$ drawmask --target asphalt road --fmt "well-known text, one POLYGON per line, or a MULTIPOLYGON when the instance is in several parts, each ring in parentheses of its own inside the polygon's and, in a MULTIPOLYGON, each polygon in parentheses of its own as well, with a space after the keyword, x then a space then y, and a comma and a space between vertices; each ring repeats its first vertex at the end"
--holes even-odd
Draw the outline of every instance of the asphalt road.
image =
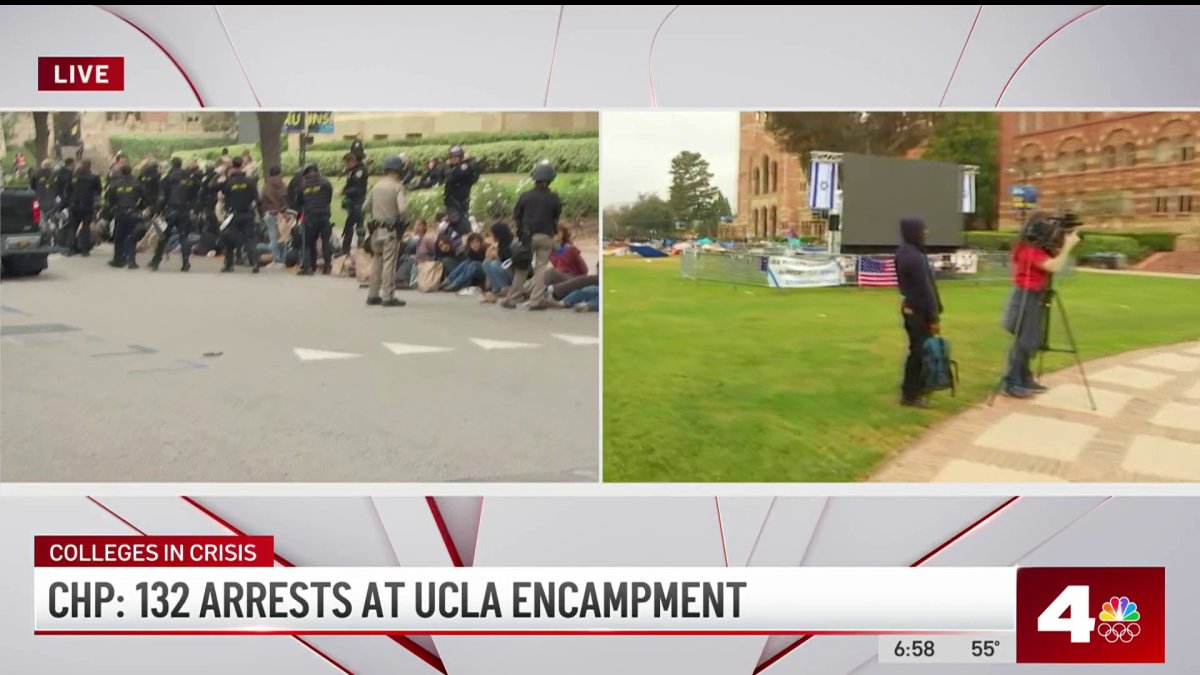
POLYGON ((0 479, 7 481, 207 481, 582 481, 597 481, 599 460, 599 323, 597 313, 508 310, 449 294, 399 293, 410 304, 403 308, 366 307, 365 294, 352 279, 297 276, 282 269, 219 275, 217 259, 197 259, 190 273, 180 273, 177 254, 158 271, 108 269, 106 245, 87 258, 54 258, 40 277, 4 280, 0 287, 0 479), (420 353, 414 346, 445 350, 420 353))

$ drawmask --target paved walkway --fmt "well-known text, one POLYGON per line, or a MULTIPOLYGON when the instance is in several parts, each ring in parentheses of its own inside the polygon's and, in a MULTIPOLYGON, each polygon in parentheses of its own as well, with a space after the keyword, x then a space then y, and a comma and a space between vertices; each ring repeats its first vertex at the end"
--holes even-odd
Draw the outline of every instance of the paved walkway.
POLYGON ((1124 353, 1084 363, 1098 409, 1092 411, 1078 371, 1074 366, 1045 376, 1044 382, 1051 390, 1029 401, 997 397, 994 406, 980 405, 940 424, 876 473, 872 480, 900 482, 1135 482, 1200 481, 1200 341, 1124 353))

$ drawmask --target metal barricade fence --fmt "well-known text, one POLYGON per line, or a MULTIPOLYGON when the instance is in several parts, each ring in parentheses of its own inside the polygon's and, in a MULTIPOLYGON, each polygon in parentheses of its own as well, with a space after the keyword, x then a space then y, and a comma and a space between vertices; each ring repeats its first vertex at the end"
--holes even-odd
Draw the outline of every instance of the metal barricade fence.
MULTIPOLYGON (((680 272, 683 277, 699 281, 709 281, 765 287, 771 287, 765 261, 773 257, 799 258, 806 261, 819 262, 838 261, 842 271, 842 285, 857 286, 861 258, 888 260, 892 255, 833 255, 790 248, 748 248, 717 251, 694 248, 681 252, 680 272)), ((1003 251, 962 250, 955 253, 930 255, 930 265, 938 282, 1007 283, 1010 278, 1010 253, 1003 251)))

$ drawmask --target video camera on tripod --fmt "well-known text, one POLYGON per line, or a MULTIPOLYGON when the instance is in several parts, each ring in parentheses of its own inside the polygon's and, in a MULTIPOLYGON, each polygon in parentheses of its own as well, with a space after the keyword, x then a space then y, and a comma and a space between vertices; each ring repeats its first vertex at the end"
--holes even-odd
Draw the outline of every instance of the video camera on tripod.
POLYGON ((1020 235, 1022 240, 1055 256, 1062 250, 1066 236, 1071 232, 1076 232, 1082 241, 1083 235, 1078 229, 1082 227, 1082 221, 1077 214, 1068 211, 1057 215, 1038 213, 1031 215, 1024 225, 1020 235))

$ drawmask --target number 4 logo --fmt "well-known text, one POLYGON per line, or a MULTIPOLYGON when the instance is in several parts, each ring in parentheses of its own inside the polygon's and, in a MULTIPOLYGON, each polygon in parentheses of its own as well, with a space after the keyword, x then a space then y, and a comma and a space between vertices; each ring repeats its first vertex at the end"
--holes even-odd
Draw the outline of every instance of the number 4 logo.
POLYGON ((1089 615, 1090 591, 1089 586, 1080 586, 1067 586, 1046 608, 1038 618, 1037 625, 1038 632, 1069 632, 1071 643, 1088 643, 1095 629, 1096 619, 1089 615))

